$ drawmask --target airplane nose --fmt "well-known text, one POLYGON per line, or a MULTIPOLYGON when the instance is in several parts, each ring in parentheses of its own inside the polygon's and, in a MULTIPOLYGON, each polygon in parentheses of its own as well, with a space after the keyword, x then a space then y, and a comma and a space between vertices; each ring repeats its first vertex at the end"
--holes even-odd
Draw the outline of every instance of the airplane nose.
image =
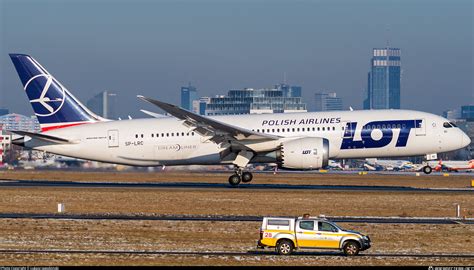
POLYGON ((461 142, 461 147, 463 148, 467 146, 471 143, 471 140, 468 135, 463 132, 460 133, 462 133, 461 136, 462 137, 461 142))

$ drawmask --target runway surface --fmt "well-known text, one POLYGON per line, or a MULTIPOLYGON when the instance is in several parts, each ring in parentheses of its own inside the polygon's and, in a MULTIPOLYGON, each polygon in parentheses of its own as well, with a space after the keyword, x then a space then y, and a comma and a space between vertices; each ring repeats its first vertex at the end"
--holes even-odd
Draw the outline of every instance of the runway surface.
POLYGON ((382 191, 405 192, 451 192, 474 193, 474 188, 420 188, 401 186, 366 186, 352 185, 303 185, 281 184, 257 184, 259 183, 241 184, 237 187, 233 187, 227 183, 182 182, 151 182, 146 183, 126 182, 86 182, 64 181, 38 180, 4 180, 0 179, 0 187, 55 187, 78 188, 196 188, 219 189, 225 188, 240 189, 289 190, 329 190, 352 191, 382 191))
MULTIPOLYGON (((52 219, 75 220, 156 220, 179 221, 207 221, 230 222, 261 222, 264 216, 246 216, 202 215, 149 215, 145 216, 102 214, 43 214, 21 213, 0 213, 0 219, 52 219)), ((325 216, 328 220, 339 223, 388 223, 411 224, 465 224, 474 225, 474 219, 439 218, 425 217, 367 217, 345 216, 341 217, 331 216, 325 216)))
MULTIPOLYGON (((8 253, 13 254, 49 253, 58 254, 121 254, 144 255, 175 255, 220 256, 279 256, 277 253, 269 251, 258 251, 254 250, 239 252, 211 251, 208 252, 204 251, 144 251, 122 250, 85 250, 47 249, 42 250, 40 249, 5 249, 0 250, 0 254, 4 254, 8 253)), ((389 253, 361 253, 357 256, 370 257, 404 257, 427 258, 474 258, 474 254, 421 254, 389 253)), ((326 251, 322 252, 303 252, 299 251, 290 256, 345 256, 340 252, 330 252, 326 251)))

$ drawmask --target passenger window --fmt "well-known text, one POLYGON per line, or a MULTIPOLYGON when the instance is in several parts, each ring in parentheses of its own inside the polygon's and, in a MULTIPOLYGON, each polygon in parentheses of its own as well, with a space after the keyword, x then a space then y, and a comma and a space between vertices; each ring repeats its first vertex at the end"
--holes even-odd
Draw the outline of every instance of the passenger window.
POLYGON ((181 136, 185 136, 185 133, 183 132, 182 131, 181 136))
POLYGON ((279 128, 278 130, 277 128, 277 132, 280 132, 279 128))
POLYGON ((318 224, 318 230, 320 231, 337 232, 338 230, 338 229, 329 223, 325 222, 323 222, 319 221, 318 224))
POLYGON ((325 127, 322 127, 322 131, 325 131, 325 127))
POLYGON ((190 133, 192 134, 193 137, 195 133, 194 132, 190 133))
POLYGON ((333 131, 335 131, 335 127, 333 127, 333 131))
POLYGON ((141 138, 145 137, 143 136, 145 135, 141 134, 141 138))
POLYGON ((314 230, 314 221, 300 221, 299 226, 301 229, 308 230, 314 230))
POLYGON ((135 137, 138 138, 138 134, 136 134, 135 137))
POLYGON ((315 127, 314 128, 313 126, 312 131, 315 131, 315 127))
POLYGON ((164 133, 161 133, 161 137, 164 137, 164 133))
POLYGON ((154 134, 151 134, 152 139, 154 136, 154 134))

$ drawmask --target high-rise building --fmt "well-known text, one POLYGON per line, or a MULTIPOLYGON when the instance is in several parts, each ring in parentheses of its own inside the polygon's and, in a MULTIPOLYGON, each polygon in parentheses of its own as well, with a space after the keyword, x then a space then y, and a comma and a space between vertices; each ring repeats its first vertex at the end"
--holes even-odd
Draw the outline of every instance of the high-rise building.
POLYGON ((221 115, 244 114, 277 113, 290 112, 306 112, 306 104, 302 102, 301 97, 288 97, 284 95, 284 89, 259 89, 245 88, 243 89, 235 89, 229 91, 227 96, 218 96, 210 99, 210 100, 206 105, 206 115, 221 115))
POLYGON ((1 116, 9 114, 9 110, 4 108, 0 108, 0 116, 1 116))
POLYGON ((474 123, 474 105, 463 105, 465 106, 461 106, 461 118, 466 119, 468 121, 473 121, 474 123))
POLYGON ((459 109, 452 109, 444 111, 443 112, 442 116, 450 120, 461 119, 461 110, 459 109))
POLYGON ((373 50, 371 62, 371 68, 368 74, 368 80, 366 92, 366 98, 363 104, 365 109, 399 109, 400 107, 401 66, 401 52, 399 48, 374 48, 373 50))
POLYGON ((87 107, 92 110, 96 114, 108 119, 117 119, 117 95, 114 93, 108 91, 104 91, 99 93, 87 101, 87 107))
POLYGON ((283 83, 283 84, 274 85, 276 86, 274 88, 282 91, 284 97, 301 97, 302 91, 302 87, 300 86, 291 86, 287 84, 283 83))
POLYGON ((206 113, 206 107, 209 102, 210 104, 211 98, 209 97, 200 97, 199 100, 194 100, 193 103, 193 112, 194 112, 201 115, 205 115, 206 113))
POLYGON ((181 87, 181 107, 189 111, 192 111, 193 109, 193 101, 199 99, 197 95, 197 91, 196 88, 189 83, 189 84, 190 85, 181 87))
POLYGON ((316 93, 315 94, 315 111, 330 111, 343 110, 343 106, 342 99, 343 98, 337 97, 337 94, 333 92, 329 93, 322 92, 318 92, 316 93))

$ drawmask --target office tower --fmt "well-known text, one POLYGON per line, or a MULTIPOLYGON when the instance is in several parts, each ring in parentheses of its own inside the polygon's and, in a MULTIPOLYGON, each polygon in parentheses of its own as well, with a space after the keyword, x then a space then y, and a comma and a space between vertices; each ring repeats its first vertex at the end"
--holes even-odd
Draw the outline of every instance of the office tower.
POLYGON ((9 114, 9 110, 4 108, 0 108, 0 116, 1 116, 9 114))
POLYGON ((193 109, 193 102, 194 100, 198 100, 197 92, 196 88, 189 83, 189 84, 190 85, 181 87, 181 107, 189 111, 192 111, 193 109))
POLYGON ((343 110, 342 98, 338 97, 337 98, 337 94, 333 92, 329 93, 322 92, 319 92, 315 93, 315 111, 330 111, 343 110))
POLYGON ((466 119, 468 121, 474 122, 474 105, 463 105, 465 106, 461 106, 461 118, 466 119))
POLYGON ((401 52, 399 48, 374 48, 373 50, 371 62, 371 68, 368 74, 368 80, 366 92, 366 96, 364 102, 364 109, 400 109, 400 96, 401 74, 401 52))
POLYGON ((291 86, 287 84, 283 83, 283 84, 274 85, 276 86, 274 88, 282 91, 284 97, 301 97, 302 93, 302 87, 300 86, 291 86))

